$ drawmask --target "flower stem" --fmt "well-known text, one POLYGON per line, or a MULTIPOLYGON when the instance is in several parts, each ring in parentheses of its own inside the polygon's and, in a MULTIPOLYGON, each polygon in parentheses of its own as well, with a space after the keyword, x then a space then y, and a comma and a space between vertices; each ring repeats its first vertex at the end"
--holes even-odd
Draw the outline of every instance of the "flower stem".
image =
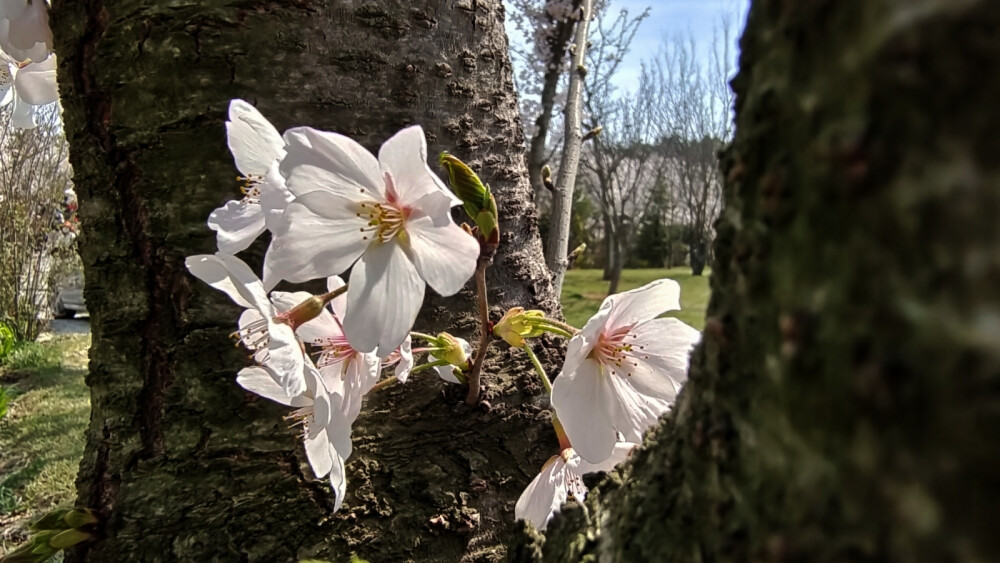
POLYGON ((527 354, 540 378, 543 385, 547 393, 551 396, 552 390, 551 383, 544 369, 539 360, 529 345, 527 344, 522 348, 527 354))
POLYGON ((558 334, 561 332, 566 333, 566 337, 572 337, 581 331, 569 324, 546 317, 542 320, 540 324, 547 325, 550 331, 558 334))
POLYGON ((445 360, 435 360, 435 361, 413 367, 409 373, 412 374, 432 368, 441 366, 448 365, 449 362, 445 360))
POLYGON ((486 281, 486 270, 492 262, 496 247, 495 245, 483 245, 477 263, 475 275, 476 281, 481 333, 479 345, 476 351, 476 356, 468 375, 468 381, 469 387, 467 396, 465 401, 467 405, 474 405, 479 401, 481 372, 488 348, 492 340, 489 317, 489 310, 486 281))
POLYGON ((320 296, 320 298, 323 302, 324 305, 328 303, 337 297, 345 293, 348 289, 348 285, 346 284, 341 287, 326 293, 320 296))

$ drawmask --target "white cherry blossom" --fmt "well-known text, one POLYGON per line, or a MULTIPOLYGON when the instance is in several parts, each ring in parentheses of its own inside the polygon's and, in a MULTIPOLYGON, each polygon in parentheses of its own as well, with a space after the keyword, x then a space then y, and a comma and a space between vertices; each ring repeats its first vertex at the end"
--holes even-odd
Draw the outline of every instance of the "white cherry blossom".
POLYGON ((586 497, 588 490, 581 479, 585 474, 611 470, 626 457, 637 444, 620 442, 615 444, 611 455, 601 463, 593 464, 583 459, 571 448, 566 448, 558 455, 552 457, 544 464, 540 472, 522 493, 515 506, 515 519, 528 521, 538 529, 544 531, 548 523, 570 496, 582 504, 586 497))
POLYGON ((188 270, 196 277, 228 295, 234 302, 247 309, 240 317, 238 335, 246 347, 254 352, 255 359, 270 368, 280 376, 284 391, 292 397, 305 392, 306 386, 304 371, 306 366, 302 348, 291 323, 267 296, 262 283, 244 262, 230 255, 221 252, 214 255, 199 255, 188 257, 185 263, 188 270))
POLYGON ((246 367, 238 373, 237 382, 245 389, 267 399, 295 409, 285 418, 303 426, 303 438, 307 458, 317 479, 329 475, 335 495, 335 511, 341 507, 346 490, 346 481, 344 461, 351 453, 350 422, 338 413, 337 406, 342 399, 327 390, 315 367, 307 360, 305 375, 306 388, 302 394, 292 395, 286 392, 277 373, 265 366, 246 367))
POLYGON ((427 167, 426 143, 422 129, 417 125, 400 131, 382 145, 377 159, 363 147, 345 136, 304 127, 285 132, 287 154, 280 166, 294 199, 288 206, 265 259, 265 285, 271 287, 282 279, 297 282, 339 274, 352 267, 343 322, 347 338, 354 349, 387 357, 405 340, 422 303, 426 284, 445 297, 459 291, 474 272, 479 250, 477 241, 453 222, 449 209, 461 203, 427 167))
MULTIPOLYGON (((324 308, 318 317, 301 325, 297 330, 298 335, 305 341, 320 349, 317 365, 327 387, 343 396, 341 410, 349 421, 354 422, 361 410, 364 395, 368 393, 378 380, 380 371, 380 360, 375 354, 361 352, 353 348, 345 336, 341 320, 346 302, 346 296, 342 294, 330 301, 329 309, 324 308)), ((339 276, 331 276, 327 283, 328 291, 333 291, 346 285, 339 276)))
POLYGON ((52 48, 52 34, 48 21, 48 3, 44 0, 32 0, 29 4, 28 0, 0 0, 0 49, 19 62, 31 60, 40 62, 46 59, 52 48))
POLYGON ((56 81, 56 58, 54 54, 41 62, 18 63, 0 52, 0 107, 12 106, 12 123, 16 129, 31 129, 38 125, 35 118, 38 107, 58 101, 58 89, 56 81))
POLYGON ((277 167, 278 161, 285 155, 283 139, 271 123, 253 106, 241 99, 233 99, 229 107, 229 119, 226 124, 228 145, 241 175, 240 180, 244 198, 233 200, 211 212, 207 225, 217 233, 217 243, 220 251, 234 254, 247 248, 266 228, 270 228, 280 217, 291 198, 277 167))
POLYGON ((642 434, 670 409, 687 376, 690 351, 700 338, 699 331, 674 318, 655 318, 666 311, 679 309, 680 286, 673 280, 664 279, 653 282, 643 287, 606 298, 600 309, 570 341, 562 371, 553 384, 552 404, 572 445, 582 458, 593 463, 600 462, 612 455, 618 432, 629 442, 641 442, 642 434))

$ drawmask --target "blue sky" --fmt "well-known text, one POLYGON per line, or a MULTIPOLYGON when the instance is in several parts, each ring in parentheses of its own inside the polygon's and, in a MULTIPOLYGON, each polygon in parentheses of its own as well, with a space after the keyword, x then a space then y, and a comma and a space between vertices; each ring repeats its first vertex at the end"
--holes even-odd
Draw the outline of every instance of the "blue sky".
MULTIPOLYGON (((750 0, 610 0, 608 13, 613 16, 624 7, 631 14, 640 14, 646 7, 650 7, 650 15, 641 25, 615 82, 621 89, 634 89, 639 77, 641 61, 655 56, 664 37, 669 37, 679 34, 692 34, 706 63, 713 40, 713 30, 725 16, 733 22, 733 58, 738 54, 735 44, 739 37, 750 0)), ((518 39, 512 35, 511 41, 518 39)))
POLYGON ((640 14, 645 7, 650 7, 650 15, 641 25, 633 42, 631 51, 625 60, 616 81, 619 86, 625 89, 633 88, 639 77, 641 60, 655 55, 664 37, 692 34, 703 58, 707 61, 708 54, 713 42, 713 30, 725 16, 732 20, 734 45, 731 51, 734 57, 739 54, 735 44, 738 39, 750 0, 610 0, 609 14, 625 8, 632 14, 640 14))

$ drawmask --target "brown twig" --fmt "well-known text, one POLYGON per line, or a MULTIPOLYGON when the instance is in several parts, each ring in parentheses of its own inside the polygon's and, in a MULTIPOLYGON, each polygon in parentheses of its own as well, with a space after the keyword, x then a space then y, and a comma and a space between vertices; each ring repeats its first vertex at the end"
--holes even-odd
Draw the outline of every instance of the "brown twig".
POLYGON ((475 273, 481 330, 480 340, 476 351, 476 355, 468 376, 468 393, 465 401, 467 405, 475 405, 479 400, 481 385, 480 386, 481 372, 488 348, 492 340, 490 326, 486 279, 486 269, 491 265, 497 247, 488 243, 482 246, 475 273))

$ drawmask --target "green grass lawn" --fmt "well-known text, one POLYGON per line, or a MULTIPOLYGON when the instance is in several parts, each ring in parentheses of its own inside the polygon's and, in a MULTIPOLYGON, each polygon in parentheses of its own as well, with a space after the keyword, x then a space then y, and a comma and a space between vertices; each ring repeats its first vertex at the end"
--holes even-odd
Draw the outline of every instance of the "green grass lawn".
MULTIPOLYGON (((681 286, 681 302, 682 310, 672 312, 665 315, 676 317, 700 330, 703 328, 705 313, 710 292, 708 281, 709 272, 706 268, 703 276, 693 276, 689 267, 681 267, 670 269, 635 269, 623 271, 619 291, 624 291, 636 288, 658 279, 667 278, 676 280, 681 286)), ((582 327, 591 316, 598 311, 601 303, 607 294, 608 282, 602 280, 602 271, 597 269, 582 269, 567 271, 562 293, 563 312, 568 322, 573 326, 582 327)))
POLYGON ((89 343, 89 335, 58 336, 44 345, 32 345, 28 351, 0 366, 0 383, 11 397, 8 414, 0 421, 0 555, 25 539, 27 523, 55 507, 71 505, 76 495, 74 483, 84 447, 84 431, 90 416, 89 393, 84 381, 89 343))

